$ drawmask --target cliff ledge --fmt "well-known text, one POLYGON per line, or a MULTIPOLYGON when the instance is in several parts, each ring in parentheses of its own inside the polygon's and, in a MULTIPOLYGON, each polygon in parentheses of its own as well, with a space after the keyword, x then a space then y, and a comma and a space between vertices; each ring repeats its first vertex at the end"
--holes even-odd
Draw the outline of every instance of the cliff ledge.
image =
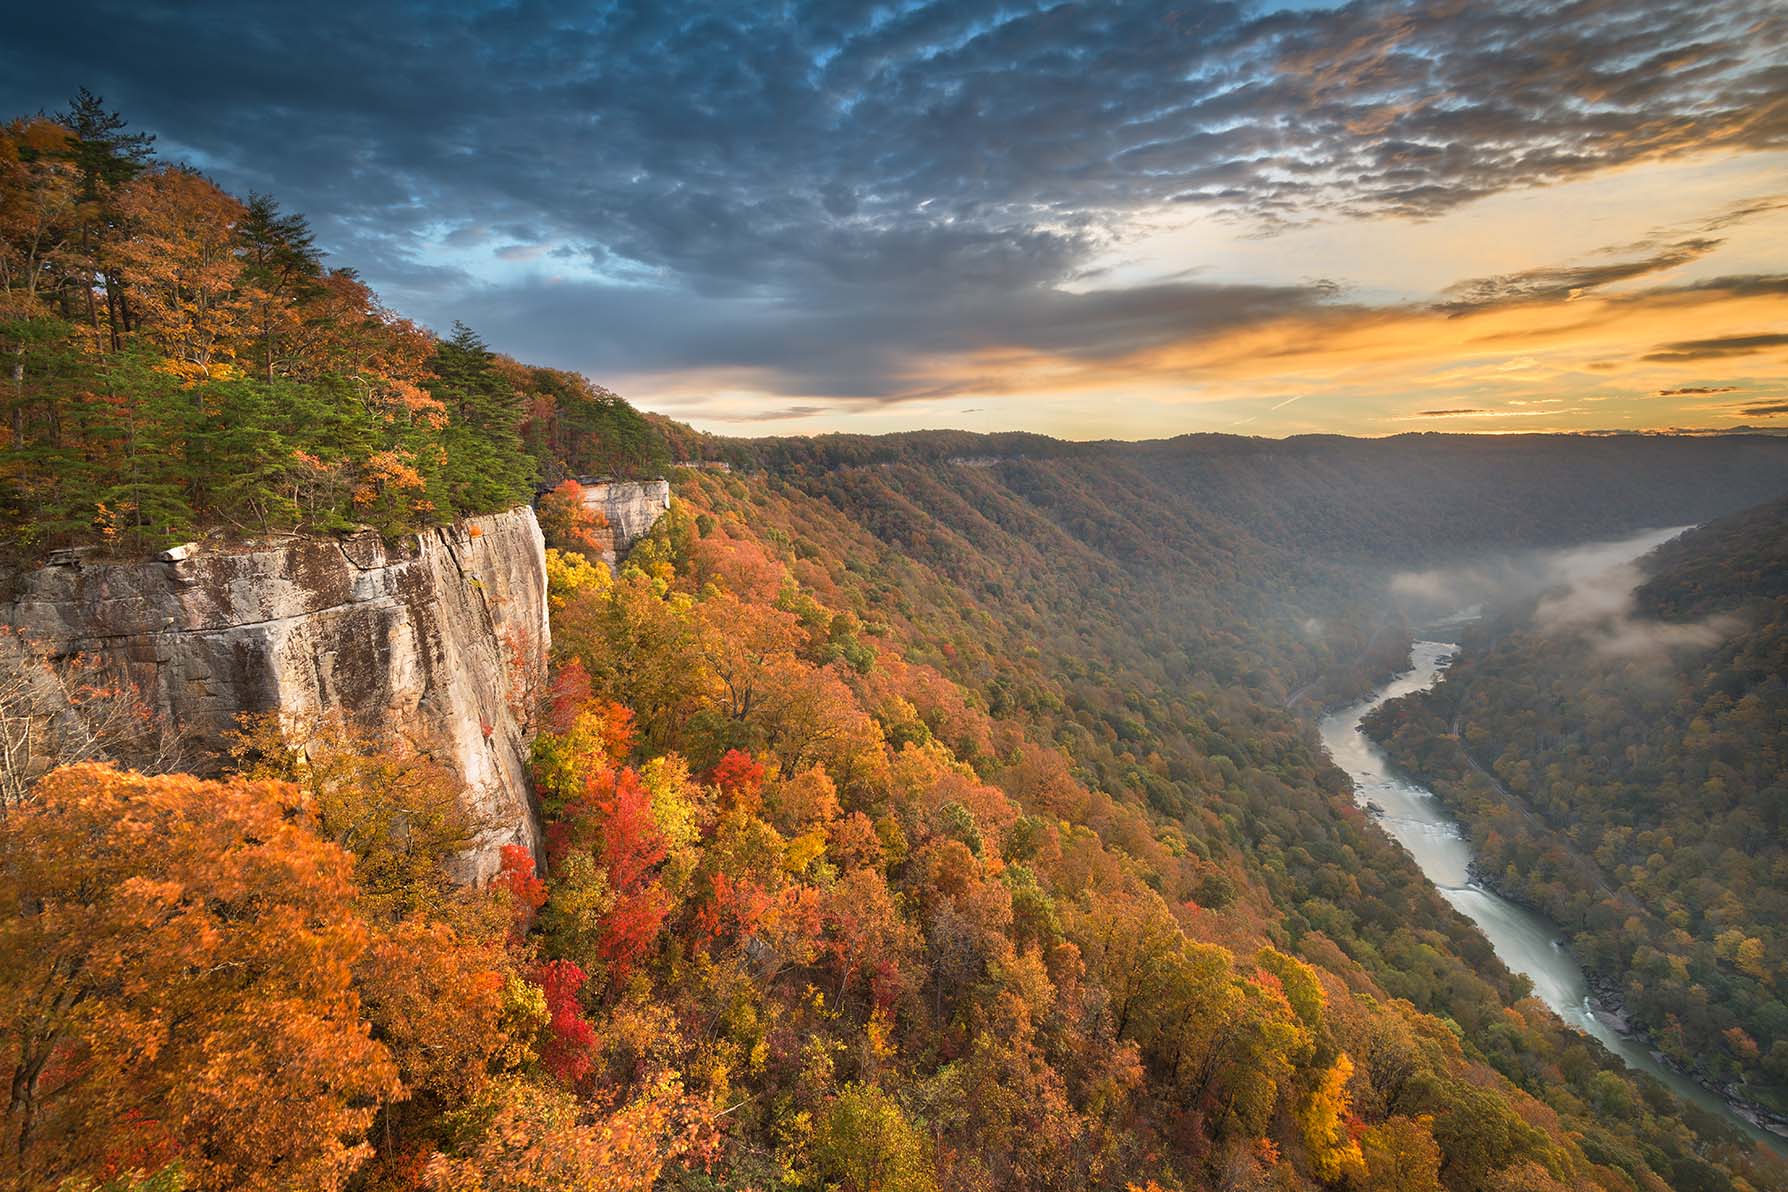
POLYGON ((481 882, 496 872, 504 843, 539 846, 539 824, 528 787, 526 710, 544 674, 548 637, 543 539, 532 509, 522 507, 387 543, 371 531, 340 537, 294 536, 239 546, 186 545, 147 561, 101 561, 70 552, 12 579, 12 600, 0 606, 0 620, 56 656, 83 653, 103 658, 126 675, 199 760, 219 758, 239 713, 272 710, 303 716, 339 711, 366 728, 406 735, 466 780, 471 808, 488 829, 462 862, 461 878, 481 882))

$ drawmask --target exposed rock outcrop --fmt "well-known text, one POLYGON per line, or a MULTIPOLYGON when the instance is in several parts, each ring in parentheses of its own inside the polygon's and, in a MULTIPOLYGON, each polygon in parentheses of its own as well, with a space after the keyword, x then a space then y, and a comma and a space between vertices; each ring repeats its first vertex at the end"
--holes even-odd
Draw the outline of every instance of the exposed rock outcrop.
POLYGON ((634 544, 649 531, 669 508, 671 492, 668 480, 657 479, 641 481, 618 481, 598 480, 582 481, 585 507, 603 515, 605 526, 597 535, 602 551, 602 558, 612 569, 634 544))
POLYGON ((242 546, 190 545, 146 561, 100 561, 70 553, 14 578, 0 618, 42 649, 100 656, 127 674, 154 710, 169 719, 200 758, 219 755, 240 712, 272 710, 303 717, 338 711, 380 734, 405 734, 465 778, 473 810, 488 830, 461 866, 466 880, 485 881, 500 864, 500 845, 514 842, 537 850, 540 832, 527 781, 528 734, 522 719, 544 672, 548 629, 542 535, 531 509, 521 508, 464 521, 389 544, 372 531, 341 537, 294 537, 242 546))

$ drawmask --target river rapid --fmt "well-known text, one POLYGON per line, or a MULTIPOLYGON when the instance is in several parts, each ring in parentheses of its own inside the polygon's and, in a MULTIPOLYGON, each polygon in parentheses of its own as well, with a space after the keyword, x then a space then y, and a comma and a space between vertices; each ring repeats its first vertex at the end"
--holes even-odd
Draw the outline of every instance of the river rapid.
POLYGON ((1356 802, 1373 814, 1380 826, 1409 851, 1424 874, 1455 908, 1475 923, 1507 967, 1530 978, 1534 993, 1569 1025, 1596 1038, 1630 1067, 1657 1077, 1683 1099, 1691 1101, 1779 1151, 1788 1152, 1788 1144, 1743 1117, 1717 1095, 1660 1062, 1641 1041, 1624 1036, 1594 1007, 1583 971, 1562 943, 1563 933, 1547 919, 1492 892, 1471 880, 1472 850, 1459 827, 1433 793, 1398 773, 1382 750, 1361 731, 1361 722, 1370 712, 1392 699, 1435 686, 1460 648, 1454 643, 1424 640, 1413 643, 1411 667, 1365 699, 1322 717, 1318 729, 1330 757, 1353 778, 1356 802))

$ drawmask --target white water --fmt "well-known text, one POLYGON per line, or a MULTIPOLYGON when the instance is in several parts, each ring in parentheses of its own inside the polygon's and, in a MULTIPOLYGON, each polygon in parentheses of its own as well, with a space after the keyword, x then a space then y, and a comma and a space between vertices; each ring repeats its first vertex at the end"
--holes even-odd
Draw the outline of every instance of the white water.
POLYGON ((1690 1100, 1780 1151, 1784 1142, 1735 1113, 1722 1099, 1661 1063, 1644 1045, 1623 1036, 1593 1009, 1582 970, 1561 943, 1562 933, 1546 919, 1469 881, 1471 849, 1458 827, 1431 792, 1395 772, 1386 754, 1359 729, 1364 717, 1388 700, 1433 687, 1459 649, 1454 643, 1418 640, 1412 649, 1411 668, 1364 700, 1323 717, 1318 727, 1331 758, 1354 779, 1356 802, 1381 808, 1378 823, 1411 853, 1421 870, 1456 909, 1477 924, 1505 965, 1531 979, 1534 993, 1569 1025, 1598 1039, 1629 1066, 1656 1077, 1682 1098, 1690 1100))

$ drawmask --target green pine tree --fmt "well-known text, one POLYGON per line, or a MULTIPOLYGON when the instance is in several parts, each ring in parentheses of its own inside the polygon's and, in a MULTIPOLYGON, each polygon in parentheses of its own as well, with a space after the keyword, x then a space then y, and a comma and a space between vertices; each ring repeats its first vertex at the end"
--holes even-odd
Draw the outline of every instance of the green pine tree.
POLYGON ((191 496, 194 478, 189 462, 190 436, 202 414, 177 379, 155 367, 157 360, 152 351, 134 346, 107 359, 99 374, 102 396, 112 412, 111 425, 103 429, 116 443, 117 468, 98 485, 92 518, 107 543, 115 549, 136 552, 160 549, 185 539, 197 521, 191 496))
POLYGON ((521 397, 497 369, 491 351, 471 329, 456 321, 452 336, 439 344, 433 364, 436 379, 430 386, 431 394, 446 406, 451 421, 441 436, 446 453, 445 481, 448 501, 453 515, 490 512, 528 501, 535 478, 535 464, 525 450, 519 433, 523 414, 521 397))
POLYGON ((282 349, 285 314, 293 304, 319 291, 323 275, 322 256, 306 218, 300 214, 283 214, 273 197, 251 192, 246 212, 237 229, 243 263, 242 286, 252 295, 260 371, 266 381, 273 381, 282 349))

